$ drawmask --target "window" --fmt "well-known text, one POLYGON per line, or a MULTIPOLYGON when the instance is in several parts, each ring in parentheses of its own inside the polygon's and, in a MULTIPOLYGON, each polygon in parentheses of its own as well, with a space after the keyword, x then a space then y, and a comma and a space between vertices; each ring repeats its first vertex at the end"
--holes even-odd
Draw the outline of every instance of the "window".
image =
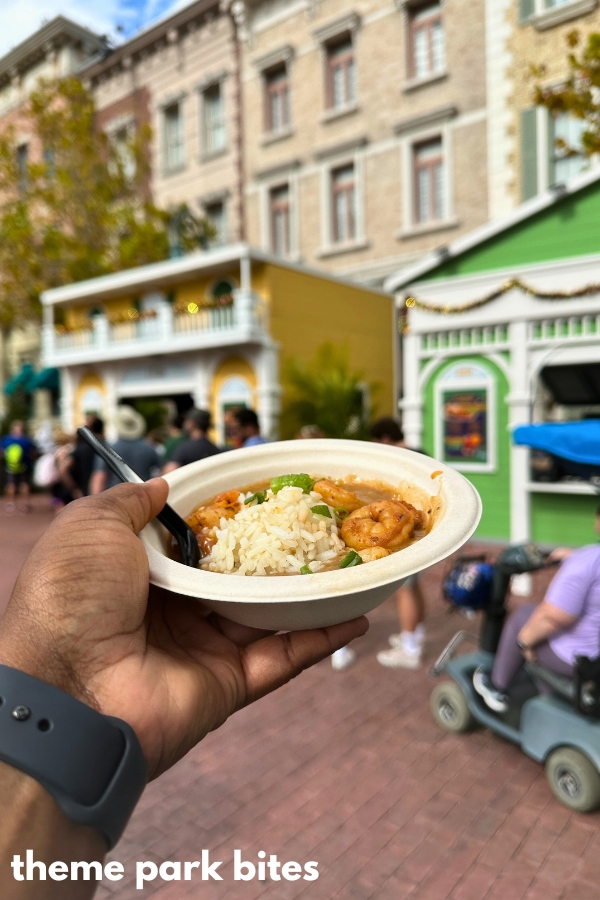
POLYGON ((357 230, 356 223, 356 182, 354 165, 351 164, 332 170, 331 176, 332 239, 333 243, 342 243, 351 241, 356 239, 357 230))
POLYGON ((205 216, 213 227, 216 233, 209 243, 213 246, 220 246, 226 243, 226 209, 224 201, 215 201, 205 206, 204 211, 205 216))
POLYGON ((266 117, 265 126, 267 131, 279 131, 289 127, 291 119, 290 112, 290 90, 289 77, 286 65, 284 64, 265 73, 265 103, 266 117))
POLYGON ((333 109, 339 109, 350 106, 356 103, 356 80, 354 46, 351 38, 349 35, 336 42, 326 46, 327 60, 327 76, 328 106, 333 109))
POLYGON ((171 104, 171 105, 165 108, 164 113, 165 157, 165 167, 166 171, 173 171, 181 168, 184 164, 184 145, 183 124, 182 107, 180 102, 171 104))
POLYGON ((28 144, 22 144, 17 147, 17 162, 19 191, 22 191, 26 190, 28 183, 28 144))
POLYGON ((269 193, 270 233, 270 243, 272 252, 281 257, 289 256, 291 244, 290 237, 290 191, 288 183, 271 189, 269 193))
POLYGON ((54 148, 50 147, 44 149, 43 154, 43 160, 46 167, 46 175, 49 180, 53 180, 56 176, 56 157, 54 148))
POLYGON ((205 152, 209 154, 219 152, 225 148, 226 141, 224 107, 222 85, 219 81, 203 91, 202 97, 203 111, 203 143, 205 152))
POLYGON ((414 171, 414 209, 415 223, 420 224, 444 219, 446 213, 443 152, 441 137, 414 145, 413 151, 414 171))
POLYGON ((440 3, 436 2, 414 8, 410 15, 410 75, 415 78, 423 78, 445 71, 445 43, 443 25, 441 15, 440 3))
POLYGON ((549 185, 562 184, 582 171, 587 162, 580 152, 575 155, 569 155, 568 150, 577 150, 581 145, 581 139, 582 133, 585 129, 585 125, 580 119, 564 114, 560 114, 555 118, 550 118, 549 140, 549 185), (564 142, 564 146, 557 144, 557 140, 564 142))
POLYGON ((136 171, 136 162, 132 144, 133 132, 134 128, 133 123, 130 122, 116 129, 111 133, 110 138, 122 169, 123 174, 129 182, 135 177, 136 171))

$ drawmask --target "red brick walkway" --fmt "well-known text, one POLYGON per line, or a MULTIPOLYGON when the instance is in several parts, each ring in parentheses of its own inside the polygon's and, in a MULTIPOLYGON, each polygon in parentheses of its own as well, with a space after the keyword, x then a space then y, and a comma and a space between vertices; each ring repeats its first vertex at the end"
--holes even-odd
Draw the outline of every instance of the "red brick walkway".
MULTIPOLYGON (((600 817, 573 815, 552 798, 541 767, 508 743, 482 729, 468 736, 452 736, 435 727, 428 706, 432 683, 424 671, 396 671, 380 668, 373 656, 396 626, 392 605, 388 603, 371 615, 372 629, 356 646, 360 658, 354 668, 335 674, 327 660, 275 694, 239 713, 148 789, 124 837, 111 856, 126 866, 123 882, 104 882, 96 897, 123 900, 152 895, 157 900, 253 900, 257 898, 323 900, 446 900, 598 900, 600 872, 600 817), (258 851, 277 855, 280 862, 317 860, 320 874, 318 881, 234 882, 232 862, 234 848, 242 851, 242 858, 256 864, 258 851), (223 882, 202 882, 196 870, 192 882, 148 882, 143 890, 135 890, 135 862, 200 861, 202 848, 209 848, 211 861, 222 860, 223 882)), ((440 566, 425 577, 430 606, 427 663, 431 663, 452 633, 466 624, 463 618, 448 616, 439 599, 440 566)), ((13 525, 0 522, 0 547, 13 540, 13 525)), ((9 552, 3 558, 3 590, 8 580, 5 567, 9 552)), ((42 522, 31 517, 32 530, 42 522)))

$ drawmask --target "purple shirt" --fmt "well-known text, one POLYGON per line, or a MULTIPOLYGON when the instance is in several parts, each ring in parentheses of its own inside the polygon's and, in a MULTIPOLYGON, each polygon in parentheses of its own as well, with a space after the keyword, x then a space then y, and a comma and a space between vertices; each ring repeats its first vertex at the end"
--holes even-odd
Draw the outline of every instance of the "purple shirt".
POLYGON ((557 608, 578 618, 573 626, 560 632, 549 640, 550 647, 558 657, 569 664, 574 665, 576 654, 593 658, 599 656, 600 634, 600 543, 581 548, 573 552, 563 563, 551 583, 545 597, 546 602, 557 608))

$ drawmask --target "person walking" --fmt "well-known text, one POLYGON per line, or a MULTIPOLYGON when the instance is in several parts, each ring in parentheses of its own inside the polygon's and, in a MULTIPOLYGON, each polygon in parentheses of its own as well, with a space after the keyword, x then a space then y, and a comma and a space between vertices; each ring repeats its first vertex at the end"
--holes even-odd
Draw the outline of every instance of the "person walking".
MULTIPOLYGON (((144 437, 146 430, 146 421, 132 406, 122 405, 117 408, 115 420, 115 425, 119 439, 111 446, 136 473, 145 481, 157 475, 160 471, 161 461, 155 449, 144 437)), ((96 494, 116 485, 119 481, 108 468, 104 462, 97 457, 94 464, 95 469, 91 479, 90 493, 96 494)))
MULTIPOLYGON (((421 667, 425 638, 425 601, 418 575, 411 575, 395 595, 395 602, 401 631, 389 636, 390 649, 383 650, 377 653, 377 661, 385 667, 415 669, 421 667)), ((405 448, 404 434, 399 424, 392 417, 383 417, 374 422, 370 429, 370 439, 375 442, 398 447, 405 448)))
POLYGON ((31 477, 34 459, 37 455, 37 449, 32 440, 26 435, 24 421, 16 420, 11 423, 8 434, 0 442, 0 450, 3 458, 6 484, 6 496, 5 513, 11 516, 15 511, 16 497, 19 496, 18 507, 19 512, 26 513, 30 511, 29 502, 31 477))
POLYGON ((266 443, 266 439, 261 436, 258 416, 254 410, 243 407, 232 411, 234 437, 243 448, 249 447, 266 443))
MULTIPOLYGON (((77 435, 75 444, 68 453, 61 458, 57 458, 57 467, 61 481, 72 500, 90 494, 90 486, 96 463, 96 455, 93 449, 87 441, 79 435, 77 435)), ((104 436, 104 421, 96 416, 89 420, 88 427, 96 437, 102 440, 104 436)))
POLYGON ((195 409, 191 409, 185 415, 183 426, 187 435, 186 439, 175 448, 170 459, 163 467, 163 475, 180 467, 220 453, 220 449, 208 439, 206 435, 211 426, 211 417, 208 411, 195 409))

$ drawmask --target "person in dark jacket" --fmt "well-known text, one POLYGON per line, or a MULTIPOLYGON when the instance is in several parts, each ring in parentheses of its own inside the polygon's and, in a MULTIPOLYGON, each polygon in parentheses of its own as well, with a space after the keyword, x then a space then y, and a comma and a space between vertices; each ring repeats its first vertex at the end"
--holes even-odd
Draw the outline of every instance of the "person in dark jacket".
POLYGON ((163 474, 180 467, 217 454, 222 451, 205 436, 211 426, 211 417, 209 411, 192 409, 185 414, 184 429, 188 435, 188 439, 179 444, 175 449, 170 459, 163 468, 163 474))

